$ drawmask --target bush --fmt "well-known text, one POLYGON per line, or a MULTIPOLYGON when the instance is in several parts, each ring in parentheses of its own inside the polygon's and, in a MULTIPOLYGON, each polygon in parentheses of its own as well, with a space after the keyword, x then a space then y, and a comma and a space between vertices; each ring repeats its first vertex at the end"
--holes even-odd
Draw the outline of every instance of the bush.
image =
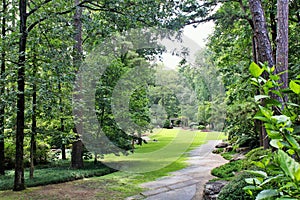
MULTIPOLYGON (((5 168, 9 170, 9 169, 13 169, 15 164, 15 143, 13 140, 7 139, 5 141, 5 168)), ((37 149, 36 150, 36 157, 35 157, 38 164, 44 164, 48 162, 50 147, 50 145, 42 141, 38 140, 36 142, 37 149)), ((30 165, 30 145, 29 140, 25 138, 24 143, 24 150, 25 148, 24 155, 24 166, 26 167, 30 165)))
POLYGON ((226 178, 233 177, 236 173, 240 171, 244 168, 243 165, 244 160, 236 160, 238 161, 233 161, 225 164, 219 167, 215 168, 211 171, 212 175, 216 176, 220 178, 226 178))
POLYGON ((252 148, 260 146, 259 145, 259 138, 256 137, 258 136, 248 135, 243 135, 239 137, 236 142, 236 145, 238 145, 238 147, 248 147, 252 148))
POLYGON ((261 157, 269 154, 270 152, 271 154, 271 150, 270 149, 264 150, 263 147, 261 147, 253 149, 250 151, 245 155, 248 161, 257 161, 261 160, 261 157))
POLYGON ((163 127, 164 128, 169 128, 167 129, 173 128, 171 124, 170 120, 166 119, 168 120, 165 120, 163 127))
POLYGON ((198 128, 198 130, 202 130, 206 128, 204 125, 199 125, 198 128))
POLYGON ((227 160, 231 160, 236 153, 237 152, 231 151, 230 152, 226 152, 221 154, 222 157, 227 160))
POLYGON ((246 178, 249 178, 254 177, 250 174, 245 172, 242 172, 232 179, 228 184, 224 186, 219 194, 217 199, 220 200, 252 200, 253 198, 249 195, 247 195, 243 189, 244 187, 248 185, 245 181, 246 178))

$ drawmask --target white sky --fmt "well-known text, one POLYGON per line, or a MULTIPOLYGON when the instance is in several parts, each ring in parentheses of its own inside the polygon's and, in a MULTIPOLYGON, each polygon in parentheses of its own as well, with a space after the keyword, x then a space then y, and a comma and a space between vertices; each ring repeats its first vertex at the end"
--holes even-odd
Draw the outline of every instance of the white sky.
MULTIPOLYGON (((198 44, 193 48, 197 48, 199 50, 204 47, 207 41, 207 37, 213 32, 214 23, 212 22, 209 22, 201 24, 196 28, 194 28, 191 24, 190 26, 186 26, 184 29, 183 35, 189 39, 190 39, 189 43, 193 42, 191 43, 198 44)), ((175 68, 181 60, 181 58, 172 55, 168 53, 164 53, 163 56, 163 62, 167 68, 175 68)))

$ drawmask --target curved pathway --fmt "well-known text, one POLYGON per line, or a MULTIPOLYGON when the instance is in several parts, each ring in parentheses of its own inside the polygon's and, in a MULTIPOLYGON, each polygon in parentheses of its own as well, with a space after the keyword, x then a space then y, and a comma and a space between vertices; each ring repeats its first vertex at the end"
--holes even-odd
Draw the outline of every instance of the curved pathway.
POLYGON ((204 187, 205 183, 214 177, 210 172, 215 167, 225 164, 227 161, 220 155, 211 153, 215 145, 221 141, 208 141, 208 142, 189 152, 188 161, 189 165, 188 167, 178 171, 172 172, 170 176, 161 178, 155 181, 142 184, 141 186, 147 189, 139 195, 127 198, 127 200, 141 199, 152 200, 198 200, 202 199, 202 194, 204 187))

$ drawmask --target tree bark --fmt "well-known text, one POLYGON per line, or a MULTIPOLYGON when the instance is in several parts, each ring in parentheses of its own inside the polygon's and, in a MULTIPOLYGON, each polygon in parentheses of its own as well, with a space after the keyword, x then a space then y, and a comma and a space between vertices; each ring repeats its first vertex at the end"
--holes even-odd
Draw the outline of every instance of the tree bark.
MULTIPOLYGON (((283 72, 285 72, 279 76, 281 77, 280 81, 282 84, 281 88, 288 88, 288 71, 287 73, 288 67, 288 21, 289 9, 288 4, 289 4, 288 0, 278 0, 277 3, 277 16, 278 20, 277 25, 277 40, 276 61, 276 68, 275 73, 278 74, 283 72)), ((281 102, 283 106, 285 101, 286 103, 287 101, 287 96, 285 96, 284 99, 278 98, 281 102)))
POLYGON ((78 140, 76 141, 72 144, 72 146, 71 161, 72 165, 71 167, 75 169, 79 169, 83 168, 83 144, 81 140, 78 140))
MULTIPOLYGON (((76 69, 78 71, 82 61, 82 54, 83 50, 82 45, 82 24, 81 20, 82 16, 82 8, 78 6, 77 6, 74 17, 74 25, 75 33, 74 40, 75 38, 74 53, 74 57, 73 62, 76 69)), ((83 168, 83 157, 82 159, 83 153, 83 146, 82 142, 79 138, 77 141, 73 142, 72 146, 71 163, 71 167, 74 168, 78 169, 79 168, 83 168)), ((76 129, 77 134, 82 134, 82 121, 81 123, 82 115, 80 110, 76 113, 78 120, 77 124, 76 129)), ((76 91, 80 91, 81 85, 80 87, 80 83, 75 85, 76 91)), ((75 5, 79 5, 79 0, 75 0, 75 5)), ((76 97, 76 99, 81 99, 80 94, 78 94, 79 96, 76 97)))
POLYGON ((257 43, 257 55, 258 61, 263 63, 266 62, 268 63, 268 66, 273 67, 275 63, 274 64, 274 59, 272 51, 272 48, 268 33, 266 20, 263 8, 260 0, 249 0, 250 11, 252 16, 252 19, 254 27, 254 33, 257 43))
MULTIPOLYGON (((61 83, 60 78, 59 76, 58 88, 60 97, 59 95, 59 99, 60 113, 62 115, 64 114, 64 110, 62 105, 63 103, 62 98, 62 94, 61 83)), ((63 138, 59 138, 61 139, 61 144, 62 142, 61 146, 62 156, 62 160, 66 160, 66 151, 65 146, 66 146, 63 140, 63 138)), ((62 116, 60 119, 60 130, 62 134, 65 130, 64 123, 64 119, 62 116)))
MULTIPOLYGON (((272 47, 268 33, 266 20, 264 11, 260 0, 249 0, 249 4, 251 15, 252 15, 253 27, 254 36, 256 44, 255 43, 256 53, 256 58, 254 59, 257 59, 258 63, 267 63, 269 67, 273 67, 275 63, 274 60, 272 47)), ((265 149, 269 148, 269 139, 265 129, 263 125, 262 127, 261 125, 260 138, 261 143, 265 149)), ((266 78, 266 73, 262 75, 266 78)))
POLYGON ((27 12, 26 14, 27 0, 20 0, 19 3, 20 30, 19 49, 18 68, 18 72, 17 76, 18 76, 17 86, 18 90, 17 99, 17 122, 16 137, 15 172, 14 186, 13 190, 16 191, 25 190, 24 171, 23 160, 23 156, 24 148, 23 150, 24 136, 24 121, 25 99, 24 93, 25 87, 25 67, 26 55, 27 31, 26 20, 27 22, 27 12))
MULTIPOLYGON (((4 147, 5 141, 4 131, 5 129, 5 102, 1 101, 0 110, 0 175, 5 175, 5 145, 4 147)), ((4 97, 5 93, 5 80, 6 60, 6 52, 4 48, 2 48, 1 57, 1 73, 0 71, 1 81, 0 90, 1 98, 6 98, 4 97)), ((2 42, 4 42, 6 35, 6 17, 7 5, 6 0, 2 0, 2 6, 3 12, 2 19, 1 32, 2 42)))

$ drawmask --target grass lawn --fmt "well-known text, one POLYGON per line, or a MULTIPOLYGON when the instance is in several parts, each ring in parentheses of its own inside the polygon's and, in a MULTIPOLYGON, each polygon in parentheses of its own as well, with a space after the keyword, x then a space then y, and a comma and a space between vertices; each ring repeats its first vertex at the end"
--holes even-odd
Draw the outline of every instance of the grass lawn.
MULTIPOLYGON (((46 189, 50 186, 30 188, 21 192, 4 191, 0 192, 0 199, 11 199, 78 199, 82 198, 87 199, 121 199, 138 193, 142 191, 138 184, 145 182, 152 181, 160 177, 168 175, 169 173, 183 168, 187 165, 184 161, 186 160, 185 153, 202 144, 209 140, 216 140, 225 139, 224 135, 220 133, 192 131, 179 129, 159 129, 149 136, 151 139, 148 144, 143 144, 143 146, 136 146, 135 153, 128 156, 117 156, 109 155, 102 161, 109 166, 120 169, 120 171, 103 176, 90 178, 56 185, 52 185, 50 189, 46 189), (55 186, 64 192, 55 192, 55 186), (84 196, 80 193, 83 190, 84 196), (79 194, 74 193, 74 189, 79 194), (152 141, 155 138, 157 142, 152 141)), ((41 183, 46 177, 40 177, 41 183)), ((0 187, 3 179, 0 178, 0 187)), ((56 176, 52 174, 51 176, 56 176)))

